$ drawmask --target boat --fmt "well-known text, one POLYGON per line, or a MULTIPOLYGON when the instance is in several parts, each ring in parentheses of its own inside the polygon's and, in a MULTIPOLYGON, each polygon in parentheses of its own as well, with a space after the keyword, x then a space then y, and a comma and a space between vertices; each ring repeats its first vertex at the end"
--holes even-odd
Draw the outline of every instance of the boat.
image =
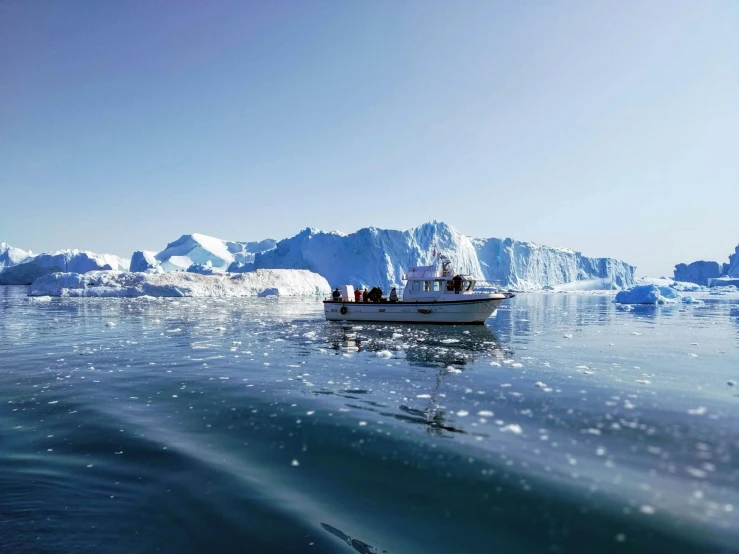
POLYGON ((509 292, 501 292, 488 287, 476 288, 479 282, 471 276, 456 273, 450 260, 443 254, 434 252, 432 265, 411 267, 401 279, 406 282, 401 299, 393 302, 383 298, 376 302, 355 301, 354 289, 352 285, 345 285, 337 289, 336 296, 323 301, 326 320, 335 321, 453 324, 483 324, 491 316, 495 314, 501 303, 515 295, 509 292))

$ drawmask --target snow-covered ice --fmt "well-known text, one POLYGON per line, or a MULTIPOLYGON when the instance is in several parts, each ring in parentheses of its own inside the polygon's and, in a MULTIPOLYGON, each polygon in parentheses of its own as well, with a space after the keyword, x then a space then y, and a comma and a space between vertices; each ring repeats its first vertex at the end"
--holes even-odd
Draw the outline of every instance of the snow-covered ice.
POLYGON ((319 275, 305 270, 260 270, 254 272, 239 274, 202 275, 184 272, 149 273, 112 271, 94 271, 83 274, 75 273, 55 273, 36 279, 29 289, 28 296, 109 297, 128 297, 149 296, 172 297, 230 297, 253 296, 318 296, 329 295, 331 291, 327 281, 319 275))

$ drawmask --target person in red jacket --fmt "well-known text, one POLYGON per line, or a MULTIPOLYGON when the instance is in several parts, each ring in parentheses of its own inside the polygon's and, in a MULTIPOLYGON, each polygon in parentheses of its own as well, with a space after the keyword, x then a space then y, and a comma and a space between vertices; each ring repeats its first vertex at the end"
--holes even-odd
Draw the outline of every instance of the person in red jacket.
POLYGON ((361 302, 362 293, 361 288, 358 288, 354 290, 355 303, 356 302, 358 303, 361 302))

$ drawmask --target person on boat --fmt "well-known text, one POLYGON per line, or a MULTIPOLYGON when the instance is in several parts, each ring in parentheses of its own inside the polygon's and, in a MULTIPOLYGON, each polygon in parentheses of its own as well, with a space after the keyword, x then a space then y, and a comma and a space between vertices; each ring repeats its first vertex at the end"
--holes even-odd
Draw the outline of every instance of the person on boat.
POLYGON ((333 301, 339 301, 341 298, 341 293, 340 293, 338 288, 335 288, 335 289, 332 294, 333 301))
POLYGON ((365 287, 363 292, 362 295, 363 302, 367 303, 369 298, 369 294, 367 288, 365 287))
POLYGON ((397 292, 395 287, 393 287, 390 292, 389 297, 389 302, 394 303, 398 301, 398 297, 397 292))
POLYGON ((360 288, 358 286, 358 288, 354 290, 354 292, 355 302, 358 303, 361 301, 362 296, 362 292, 360 288))
POLYGON ((461 276, 458 274, 452 278, 455 294, 459 294, 461 292, 462 288, 462 280, 461 276))
POLYGON ((377 303, 381 301, 382 295, 382 291, 380 287, 376 286, 377 287, 373 287, 369 293, 369 300, 374 303, 377 303))

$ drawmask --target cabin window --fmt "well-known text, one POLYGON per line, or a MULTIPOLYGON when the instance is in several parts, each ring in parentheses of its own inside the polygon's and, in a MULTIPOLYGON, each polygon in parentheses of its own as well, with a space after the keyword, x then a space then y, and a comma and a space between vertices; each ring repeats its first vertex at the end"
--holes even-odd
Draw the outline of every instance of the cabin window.
POLYGON ((420 281, 413 281, 412 284, 412 291, 415 292, 419 292, 420 290, 420 281))
POLYGON ((424 281, 424 292, 430 292, 431 288, 431 284, 430 281, 424 281))
POLYGON ((452 292, 454 290, 454 286, 453 281, 450 280, 446 282, 446 289, 448 292, 452 292))
POLYGON ((436 292, 440 292, 442 289, 442 285, 443 281, 434 281, 433 284, 433 291, 436 292))

